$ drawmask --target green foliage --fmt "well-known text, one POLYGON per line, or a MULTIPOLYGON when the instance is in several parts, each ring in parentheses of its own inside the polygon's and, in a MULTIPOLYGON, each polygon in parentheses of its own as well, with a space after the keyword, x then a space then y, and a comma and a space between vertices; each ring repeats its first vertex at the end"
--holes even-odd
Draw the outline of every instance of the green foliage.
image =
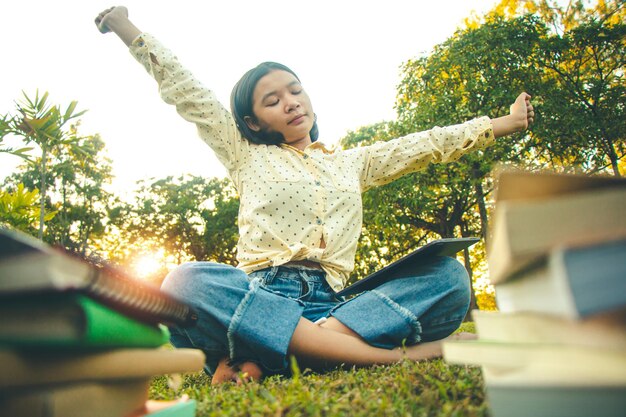
POLYGON ((497 307, 495 297, 495 293, 486 291, 476 291, 476 304, 478 309, 483 310, 492 311, 496 311, 497 307))
MULTIPOLYGON (((391 365, 356 368, 345 367, 324 373, 316 373, 299 367, 297 361, 291 357, 291 377, 271 376, 260 382, 249 382, 239 386, 232 384, 211 385, 210 378, 203 372, 184 375, 181 382, 178 378, 173 381, 165 376, 153 377, 149 395, 151 399, 172 400, 186 394, 198 402, 197 417, 222 416, 271 416, 284 415, 337 417, 342 416, 452 416, 463 417, 488 415, 482 375, 479 367, 451 365, 440 359, 415 362, 407 360, 391 365)), ((457 331, 476 333, 474 322, 465 322, 457 331)))
MULTIPOLYGON (((31 191, 25 189, 24 184, 19 183, 15 191, 12 193, 8 191, 0 191, 0 224, 18 229, 31 234, 35 233, 34 225, 36 224, 39 218, 39 191, 35 189, 31 191)), ((47 221, 51 219, 56 215, 56 211, 45 213, 45 220, 47 221)))
POLYGON ((24 159, 29 159, 29 153, 35 148, 31 147, 26 147, 14 148, 10 147, 3 142, 11 133, 11 117, 9 114, 0 117, 0 152, 12 154, 20 157, 24 159))
MULTIPOLYGON (((123 238, 118 237, 110 251, 111 257, 121 263, 129 263, 141 253, 164 251, 163 262, 169 259, 178 264, 191 260, 205 260, 236 265, 235 250, 238 237, 237 219, 239 204, 234 188, 228 179, 209 179, 188 175, 177 178, 169 177, 142 182, 133 202, 129 204, 121 204, 111 211, 111 223, 123 238)), ((160 282, 168 270, 164 266, 151 281, 160 282)))
POLYGON ((349 132, 340 140, 340 145, 343 149, 347 149, 360 146, 370 145, 381 140, 388 140, 394 137, 393 134, 393 124, 385 122, 381 122, 370 125, 361 127, 354 131, 349 132))
POLYGON ((229 385, 211 386, 208 377, 201 373, 186 376, 181 389, 175 390, 168 388, 165 377, 154 378, 149 397, 156 399, 172 399, 185 393, 198 401, 197 417, 212 416, 265 416, 288 415, 311 416, 378 416, 382 415, 413 416, 488 416, 480 369, 473 367, 447 365, 443 360, 416 362, 407 361, 391 366, 376 366, 371 368, 338 370, 324 374, 313 373, 306 369, 296 378, 270 377, 259 383, 250 383, 240 386, 229 385))
POLYGON ((600 171, 610 167, 614 175, 621 175, 619 164, 625 153, 626 124, 614 122, 625 119, 624 97, 625 93, 624 71, 626 50, 624 46, 626 11, 626 4, 621 0, 605 0, 594 2, 580 0, 565 2, 542 0, 502 0, 496 8, 478 21, 470 22, 469 27, 475 29, 482 23, 489 25, 497 21, 509 22, 527 14, 536 16, 537 25, 543 33, 537 40, 536 48, 526 61, 541 75, 533 91, 538 115, 537 122, 532 130, 535 139, 531 154, 527 155, 537 165, 544 165, 558 169, 574 167, 584 171, 600 171))
MULTIPOLYGON (((526 59, 533 51, 541 34, 533 17, 526 17, 509 22, 500 20, 472 29, 461 31, 436 48, 429 56, 408 61, 402 68, 403 78, 398 88, 397 103, 398 121, 387 125, 375 124, 348 135, 341 143, 345 148, 387 139, 438 126, 455 124, 480 115, 500 116, 508 113, 508 108, 522 87, 531 84, 536 73, 526 59)), ((440 237, 467 236, 487 236, 488 197, 491 186, 488 176, 497 160, 517 160, 530 143, 528 138, 517 136, 501 141, 487 151, 475 151, 455 163, 429 166, 424 171, 404 177, 385 186, 370 190, 363 197, 365 226, 357 257, 357 270, 351 279, 358 278, 387 263, 398 258, 425 241, 440 237)))
POLYGON ((49 182, 48 162, 50 154, 65 146, 75 146, 79 139, 76 135, 63 128, 69 121, 81 116, 86 111, 76 112, 77 103, 73 100, 63 113, 59 105, 50 105, 47 92, 40 96, 38 90, 33 98, 29 97, 25 92, 22 103, 16 103, 17 111, 15 115, 6 114, 0 118, 0 141, 9 135, 20 137, 25 144, 36 144, 42 155, 34 161, 29 153, 32 148, 26 147, 14 150, 10 149, 6 151, 22 157, 28 162, 35 165, 39 172, 40 180, 38 186, 41 193, 40 197, 39 238, 43 240, 43 234, 45 219, 45 205, 49 182))
MULTIPOLYGON (((73 252, 88 255, 103 251, 99 241, 105 233, 108 221, 108 207, 114 204, 114 196, 106 190, 106 185, 112 181, 111 162, 103 155, 105 148, 104 143, 98 135, 82 137, 78 135, 78 125, 72 125, 66 133, 72 137, 71 141, 57 146, 50 150, 47 159, 47 183, 48 191, 43 206, 46 210, 58 213, 54 218, 46 219, 46 234, 43 239, 49 243, 60 245, 73 252)), ((33 158, 31 163, 22 166, 20 170, 5 180, 5 186, 15 189, 19 182, 32 189, 41 185, 40 158, 33 158)))
POLYGON ((617 122, 626 119, 624 67, 626 69, 626 49, 623 42, 626 37, 626 23, 609 25, 604 22, 591 21, 578 26, 560 36, 555 35, 543 40, 541 51, 535 58, 535 62, 545 70, 545 77, 550 81, 545 85, 546 97, 543 104, 544 117, 535 132, 551 139, 547 144, 548 157, 562 165, 574 163, 587 171, 598 171, 609 165, 615 176, 620 174, 618 163, 626 152, 626 124, 617 122))
MULTIPOLYGON (((625 150, 626 124, 615 121, 625 120, 624 47, 624 5, 614 1, 600 2, 589 8, 579 1, 570 3, 568 7, 545 1, 504 0, 479 22, 471 22, 433 50, 430 54, 407 61, 402 68, 402 80, 398 88, 396 106, 398 117, 397 122, 372 124, 349 133, 341 142, 344 148, 365 145, 437 126, 454 124, 482 115, 497 117, 508 114, 509 106, 521 91, 531 92, 537 115, 535 124, 529 132, 501 138, 484 151, 474 151, 453 164, 428 166, 424 171, 404 177, 391 184, 364 193, 364 227, 357 254, 356 269, 350 280, 359 278, 407 253, 410 249, 428 240, 439 237, 476 235, 488 240, 489 218, 493 187, 491 173, 496 164, 513 164, 536 168, 548 167, 559 170, 597 171, 609 165, 617 176, 625 150)), ((466 265, 484 265, 484 246, 481 252, 474 251, 466 265)), ((488 290, 477 295, 480 303, 489 308, 493 308, 493 296, 488 290)))

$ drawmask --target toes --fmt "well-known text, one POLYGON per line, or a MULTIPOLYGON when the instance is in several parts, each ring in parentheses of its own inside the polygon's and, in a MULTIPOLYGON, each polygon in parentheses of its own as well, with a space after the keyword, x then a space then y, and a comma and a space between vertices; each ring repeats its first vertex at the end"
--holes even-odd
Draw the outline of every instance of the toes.
POLYGON ((211 384, 214 385, 231 382, 240 385, 246 383, 260 380, 262 376, 262 370, 255 362, 244 362, 239 365, 231 366, 228 358, 223 358, 218 364, 212 379, 211 384))

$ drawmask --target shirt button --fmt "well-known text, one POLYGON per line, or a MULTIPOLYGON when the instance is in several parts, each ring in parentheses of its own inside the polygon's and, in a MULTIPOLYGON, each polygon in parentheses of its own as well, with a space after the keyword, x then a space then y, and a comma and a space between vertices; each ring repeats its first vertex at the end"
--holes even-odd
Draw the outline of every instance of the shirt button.
POLYGON ((308 155, 304 154, 303 157, 304 159, 308 159, 310 157, 308 155))
POLYGON ((321 182, 319 181, 315 181, 315 185, 318 186, 322 185, 321 184, 321 182))
POLYGON ((320 225, 322 224, 322 220, 318 218, 316 221, 317 224, 320 225))

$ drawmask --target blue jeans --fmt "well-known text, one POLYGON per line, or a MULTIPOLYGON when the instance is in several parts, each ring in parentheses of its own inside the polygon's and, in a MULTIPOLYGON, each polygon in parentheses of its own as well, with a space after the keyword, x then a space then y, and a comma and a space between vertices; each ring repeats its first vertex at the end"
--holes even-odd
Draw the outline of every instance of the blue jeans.
POLYGON ((203 350, 207 359, 205 370, 212 375, 220 359, 228 356, 232 361, 255 361, 269 374, 287 372, 286 352, 294 330, 301 317, 312 321, 332 316, 361 336, 369 345, 390 349, 404 344, 408 345, 442 339, 456 330, 467 313, 470 298, 468 273, 456 259, 441 257, 413 269, 406 278, 398 278, 348 300, 336 296, 325 280, 323 271, 298 267, 273 267, 247 274, 231 266, 207 262, 194 262, 181 265, 167 276, 162 285, 162 290, 198 309, 198 320, 195 326, 187 328, 171 327, 171 343, 177 347, 191 347, 203 350))

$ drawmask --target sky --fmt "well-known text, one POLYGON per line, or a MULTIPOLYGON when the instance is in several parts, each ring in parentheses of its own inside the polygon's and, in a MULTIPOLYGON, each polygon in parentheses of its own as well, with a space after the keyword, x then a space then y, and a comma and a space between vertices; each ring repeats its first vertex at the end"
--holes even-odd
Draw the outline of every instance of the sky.
MULTIPOLYGON (((498 0, 442 0, 434 2, 422 0, 323 0, 298 2, 285 0, 166 1, 126 0, 131 20, 142 30, 158 37, 204 85, 214 90, 219 100, 228 107, 231 88, 245 71, 264 61, 277 61, 289 66, 297 73, 310 97, 317 115, 321 142, 333 146, 349 131, 365 125, 395 118, 394 103, 402 62, 426 54, 454 33, 472 13, 482 15, 494 6, 498 0)), ((100 35, 93 22, 98 13, 113 4, 97 0, 8 0, 0 5, 0 41, 2 45, 2 63, 0 67, 0 115, 13 112, 24 91, 33 97, 36 90, 49 92, 51 102, 65 107, 77 99, 79 110, 89 110, 81 118, 80 133, 84 135, 100 134, 106 145, 106 155, 113 160, 113 190, 121 194, 133 192, 137 180, 186 174, 223 177, 226 173, 208 147, 199 139, 193 126, 178 116, 174 108, 160 101, 156 83, 132 57, 123 43, 114 34, 100 35)), ((17 157, 0 153, 0 178, 9 175, 21 161, 17 157)))

